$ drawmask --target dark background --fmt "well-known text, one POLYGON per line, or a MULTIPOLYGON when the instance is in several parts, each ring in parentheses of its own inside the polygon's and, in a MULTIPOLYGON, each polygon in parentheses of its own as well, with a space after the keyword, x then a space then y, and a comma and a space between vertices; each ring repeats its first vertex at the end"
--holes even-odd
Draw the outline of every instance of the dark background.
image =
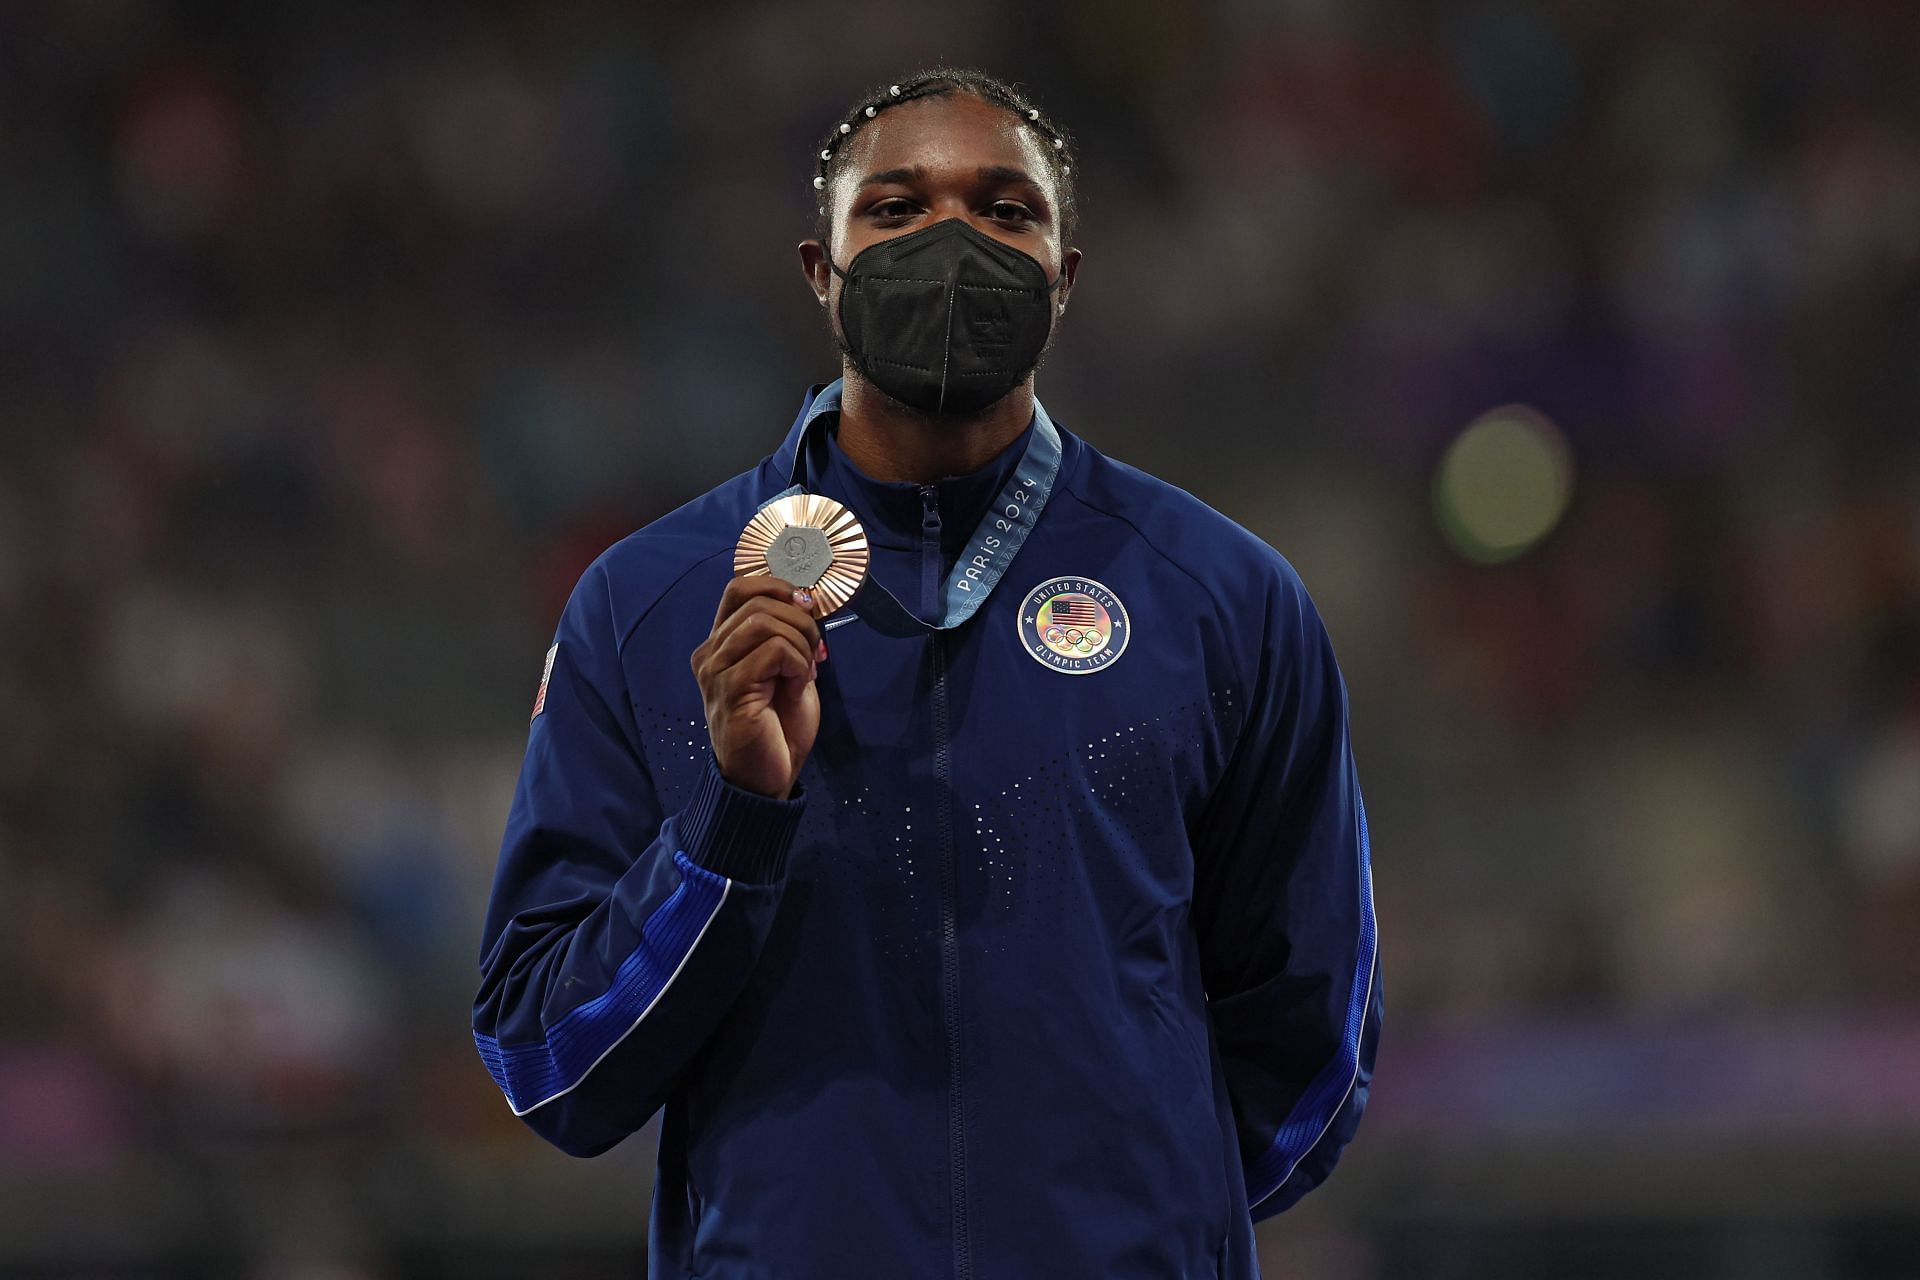
POLYGON ((0 8, 0 1274, 39 1276, 405 1277, 633 1275, 642 1254, 652 1135, 585 1164, 548 1150, 508 1114, 468 1037, 480 920, 542 655, 566 591, 600 548, 771 451, 808 384, 837 372, 793 245, 810 231, 816 139, 860 91, 936 61, 974 62, 1024 83, 1078 139, 1085 269, 1041 391, 1054 416, 1104 450, 1182 484, 1269 539, 1297 565, 1329 622, 1349 684, 1372 824, 1388 1013, 1369 1118, 1330 1184, 1260 1232, 1272 1277, 1886 1277, 1920 1275, 1920 6, 1862 0, 1471 3, 1100 0, 959 4, 167 4, 11 0, 0 8))

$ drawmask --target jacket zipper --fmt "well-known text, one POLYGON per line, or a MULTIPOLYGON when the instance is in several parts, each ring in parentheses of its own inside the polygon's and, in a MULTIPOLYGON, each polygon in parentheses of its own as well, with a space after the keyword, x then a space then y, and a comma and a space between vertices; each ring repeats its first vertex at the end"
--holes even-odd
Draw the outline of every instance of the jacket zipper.
MULTIPOLYGON (((957 872, 951 835, 950 730, 943 631, 933 631, 929 637, 932 671, 933 762, 936 788, 934 822, 939 844, 942 1006, 947 1052, 947 1109, 953 1261, 956 1280, 972 1280, 966 1165, 965 1123, 957 926, 957 872)), ((941 563, 940 536, 942 526, 936 487, 924 484, 920 490, 923 503, 922 571, 923 605, 930 613, 940 608, 941 563)))

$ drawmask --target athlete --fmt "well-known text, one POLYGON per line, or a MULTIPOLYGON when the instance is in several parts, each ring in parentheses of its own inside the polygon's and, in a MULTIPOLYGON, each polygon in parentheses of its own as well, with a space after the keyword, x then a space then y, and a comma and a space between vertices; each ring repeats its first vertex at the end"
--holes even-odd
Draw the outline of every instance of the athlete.
POLYGON ((1051 417, 1034 394, 1035 368, 1060 329, 1081 257, 1071 245, 1074 151, 1061 128, 1013 88, 975 71, 941 69, 878 88, 831 129, 815 161, 820 232, 800 246, 801 266, 841 353, 841 378, 809 389, 785 438, 762 463, 614 544, 586 571, 563 612, 545 664, 484 928, 473 1028, 481 1054, 516 1115, 564 1152, 598 1155, 663 1111, 647 1248, 653 1277, 1145 1277, 1258 1275, 1252 1223, 1287 1208, 1325 1178, 1354 1134, 1369 1094, 1382 1008, 1367 829, 1349 736, 1347 693, 1321 620, 1293 568, 1269 546, 1185 492, 1108 457, 1051 417))

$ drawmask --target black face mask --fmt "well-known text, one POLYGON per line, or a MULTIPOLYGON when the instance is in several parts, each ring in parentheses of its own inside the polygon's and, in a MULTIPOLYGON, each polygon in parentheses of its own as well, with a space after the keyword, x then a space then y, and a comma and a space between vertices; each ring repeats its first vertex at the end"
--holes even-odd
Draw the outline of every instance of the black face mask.
POLYGON ((1064 272, 1050 283, 1038 260, 952 217, 914 232, 871 245, 856 255, 845 272, 828 260, 843 282, 838 314, 853 364, 868 380, 895 399, 931 415, 971 416, 1001 399, 1034 369, 1052 331, 1052 292, 1064 281, 1064 272))

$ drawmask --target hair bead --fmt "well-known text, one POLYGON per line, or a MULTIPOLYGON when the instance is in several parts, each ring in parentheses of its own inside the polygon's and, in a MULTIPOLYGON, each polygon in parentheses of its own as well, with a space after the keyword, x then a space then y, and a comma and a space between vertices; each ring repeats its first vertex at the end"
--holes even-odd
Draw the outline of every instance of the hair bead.
POLYGON ((1030 109, 1027 114, 1029 121, 1038 121, 1040 114, 1039 109, 1030 109))
POLYGON ((897 84, 890 86, 889 94, 896 97, 901 94, 901 86, 897 84))
POLYGON ((839 125, 839 132, 844 135, 851 132, 852 126, 850 123, 844 122, 839 125))
POLYGON ((824 189, 827 180, 822 176, 816 176, 813 180, 813 186, 817 189, 824 189))
POLYGON ((823 149, 819 154, 822 161, 831 159, 831 153, 830 149, 823 149))
POLYGON ((877 107, 873 106, 869 106, 865 108, 865 115, 869 118, 874 117, 877 113, 877 107))

